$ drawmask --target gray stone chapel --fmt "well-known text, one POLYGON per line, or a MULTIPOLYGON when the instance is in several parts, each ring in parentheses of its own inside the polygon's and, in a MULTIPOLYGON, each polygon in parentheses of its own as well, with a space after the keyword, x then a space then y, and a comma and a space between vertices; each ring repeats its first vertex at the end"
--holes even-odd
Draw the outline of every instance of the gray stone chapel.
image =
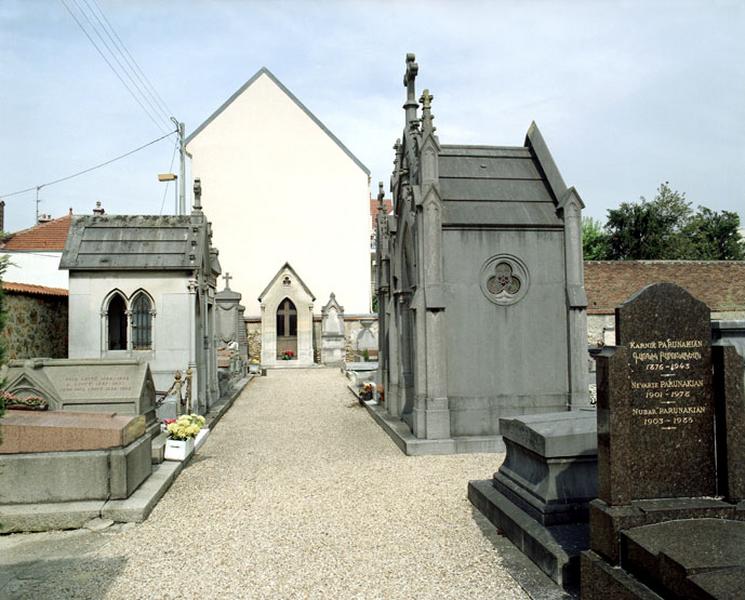
POLYGON ((431 94, 425 89, 417 104, 415 85, 418 67, 413 54, 408 54, 404 79, 406 92, 404 131, 395 145, 395 164, 390 183, 394 214, 388 215, 380 205, 377 222, 377 285, 380 331, 380 378, 384 389, 385 420, 403 421, 412 435, 404 436, 407 452, 463 452, 501 449, 499 417, 566 410, 587 404, 586 294, 584 289, 581 237, 582 201, 574 187, 567 187, 536 124, 531 124, 522 146, 444 145, 435 133, 431 94))

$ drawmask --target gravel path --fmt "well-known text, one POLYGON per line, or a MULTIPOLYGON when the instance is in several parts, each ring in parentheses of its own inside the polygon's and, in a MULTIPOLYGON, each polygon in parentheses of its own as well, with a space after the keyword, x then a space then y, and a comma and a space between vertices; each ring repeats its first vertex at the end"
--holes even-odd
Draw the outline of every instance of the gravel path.
POLYGON ((245 390, 145 523, 104 534, 110 542, 58 567, 59 576, 47 576, 24 591, 37 598, 403 598, 497 598, 506 600, 527 597, 501 564, 499 553, 481 530, 466 496, 467 480, 489 477, 503 459, 497 455, 405 457, 351 396, 342 375, 335 369, 271 370, 268 377, 255 379, 245 390))

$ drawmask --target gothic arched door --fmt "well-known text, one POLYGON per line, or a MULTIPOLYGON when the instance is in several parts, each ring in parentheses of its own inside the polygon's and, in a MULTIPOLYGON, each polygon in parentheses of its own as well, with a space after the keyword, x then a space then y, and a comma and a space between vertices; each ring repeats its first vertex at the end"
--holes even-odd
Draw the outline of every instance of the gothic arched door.
POLYGON ((297 360, 297 311, 295 305, 289 298, 285 298, 280 304, 276 312, 277 359, 282 360, 297 360))

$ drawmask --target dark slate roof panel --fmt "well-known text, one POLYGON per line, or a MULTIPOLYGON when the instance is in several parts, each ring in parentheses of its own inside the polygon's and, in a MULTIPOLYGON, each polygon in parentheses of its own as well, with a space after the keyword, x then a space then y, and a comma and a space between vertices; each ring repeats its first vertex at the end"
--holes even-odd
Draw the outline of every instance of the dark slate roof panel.
POLYGON ((541 175, 530 157, 520 158, 506 158, 480 157, 476 160, 472 157, 462 157, 440 156, 439 171, 440 178, 465 178, 488 179, 499 178, 541 180, 541 175))
POLYGON ((74 216, 60 264, 60 268, 78 270, 120 269, 125 270, 157 269, 164 270, 190 270, 195 268, 198 243, 189 216, 106 215, 102 216, 74 216))
POLYGON ((557 214, 557 205, 551 180, 547 177, 541 156, 548 162, 548 155, 537 128, 533 124, 525 146, 517 147, 457 145, 442 145, 439 157, 439 192, 444 203, 443 226, 456 226, 499 225, 522 227, 562 227, 563 223, 557 214), (533 146, 539 146, 538 153, 533 146))
POLYGON ((557 214, 556 208, 553 202, 532 202, 528 203, 520 202, 463 202, 445 201, 443 208, 443 227, 467 227, 480 226, 519 227, 524 226, 554 228, 563 228, 563 223, 557 214))
POLYGON ((529 149, 525 147, 511 147, 472 145, 442 145, 441 148, 440 156, 492 157, 493 158, 503 157, 508 158, 532 158, 529 149))
POLYGON ((440 190, 443 200, 452 200, 494 202, 506 201, 533 202, 553 202, 551 195, 543 180, 490 179, 466 179, 440 178, 440 190))

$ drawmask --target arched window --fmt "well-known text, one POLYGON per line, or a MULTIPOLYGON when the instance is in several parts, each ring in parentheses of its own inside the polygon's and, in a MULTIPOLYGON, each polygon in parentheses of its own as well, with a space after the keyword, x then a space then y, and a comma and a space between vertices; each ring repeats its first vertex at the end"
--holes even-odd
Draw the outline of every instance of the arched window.
POLYGON ((295 305, 289 298, 285 298, 280 305, 277 311, 277 336, 282 337, 293 337, 297 336, 297 313, 295 305))
POLYGON ((125 300, 119 293, 115 293, 110 299, 107 311, 108 331, 108 350, 127 350, 127 309, 125 300))
POLYGON ((145 293, 139 292, 132 303, 132 342, 133 350, 148 350, 152 348, 152 303, 149 297, 145 293))

